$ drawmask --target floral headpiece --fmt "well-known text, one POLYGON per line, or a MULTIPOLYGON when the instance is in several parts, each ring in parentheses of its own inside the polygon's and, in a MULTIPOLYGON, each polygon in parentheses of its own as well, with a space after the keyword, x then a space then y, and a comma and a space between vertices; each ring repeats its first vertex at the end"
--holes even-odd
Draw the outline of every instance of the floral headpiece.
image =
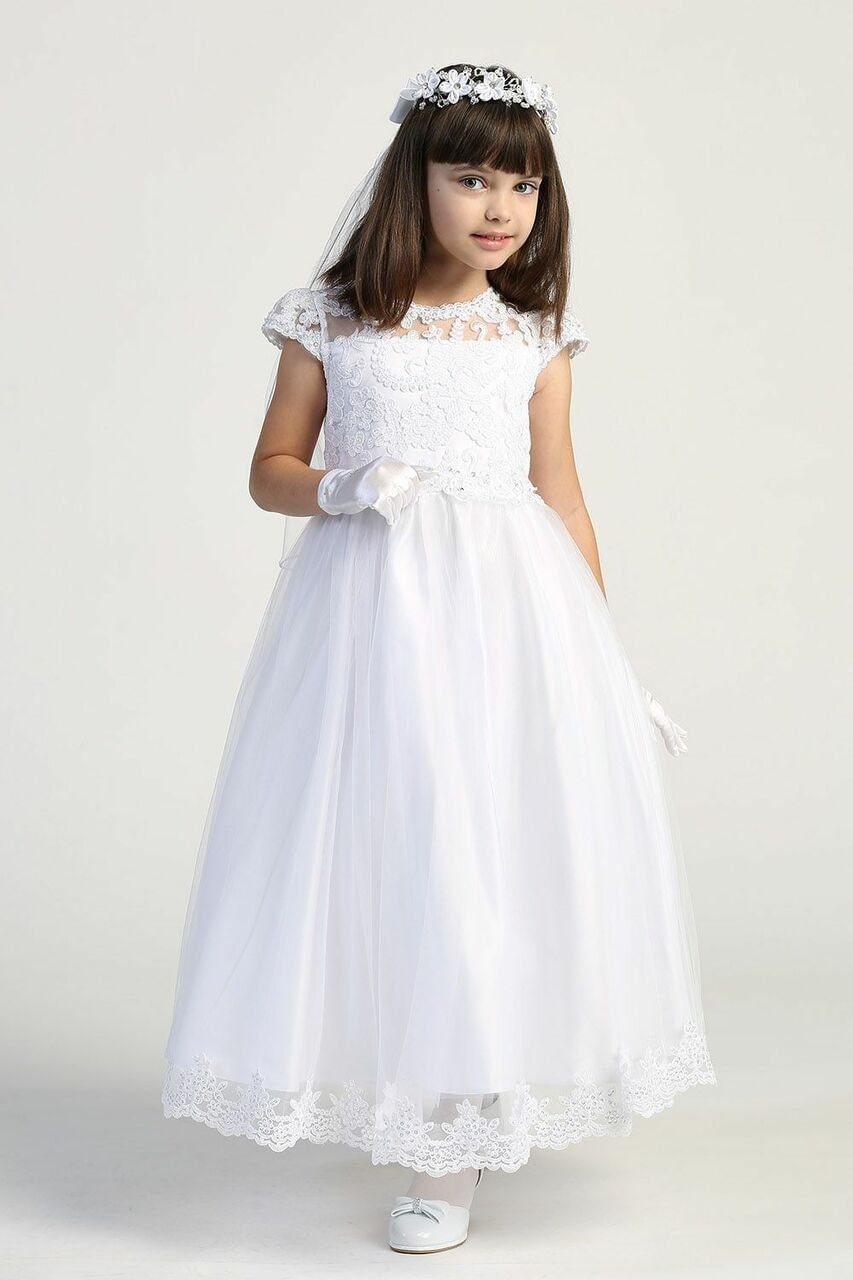
POLYGON ((507 76, 503 68, 488 70, 481 66, 473 67, 465 66, 460 70, 438 71, 432 68, 418 74, 401 91, 396 105, 389 119, 399 124, 416 105, 422 110, 429 101, 443 108, 467 96, 472 102, 488 100, 502 100, 534 108, 541 117, 552 134, 557 134, 557 111, 549 85, 541 85, 530 77, 507 76))

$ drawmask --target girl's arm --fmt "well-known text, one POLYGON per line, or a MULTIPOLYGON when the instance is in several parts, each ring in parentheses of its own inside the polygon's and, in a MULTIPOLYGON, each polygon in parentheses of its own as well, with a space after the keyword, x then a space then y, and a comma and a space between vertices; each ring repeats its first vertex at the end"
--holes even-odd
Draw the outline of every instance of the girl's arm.
POLYGON ((584 500, 575 463, 571 437, 570 412, 572 385, 571 363, 568 348, 564 347, 540 372, 529 406, 531 441, 530 478, 545 502, 558 513, 587 561, 603 593, 606 597, 595 534, 584 500))
POLYGON ((322 363, 307 351, 299 341, 289 338, 284 340, 273 393, 252 459, 249 480, 249 493, 255 503, 265 510, 296 516, 321 514, 316 499, 318 484, 326 473, 324 469, 311 468, 309 464, 321 429, 326 409, 326 383, 322 363))

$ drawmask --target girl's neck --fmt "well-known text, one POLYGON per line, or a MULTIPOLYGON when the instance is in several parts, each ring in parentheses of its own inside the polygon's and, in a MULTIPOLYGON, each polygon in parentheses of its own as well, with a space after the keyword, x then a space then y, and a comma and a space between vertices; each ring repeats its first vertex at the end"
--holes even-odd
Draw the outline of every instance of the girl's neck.
POLYGON ((457 275, 442 277, 440 273, 422 274, 415 291, 414 304, 425 306, 438 306, 455 303, 463 303, 478 297, 488 289, 490 283, 485 272, 474 272, 461 278, 457 275))

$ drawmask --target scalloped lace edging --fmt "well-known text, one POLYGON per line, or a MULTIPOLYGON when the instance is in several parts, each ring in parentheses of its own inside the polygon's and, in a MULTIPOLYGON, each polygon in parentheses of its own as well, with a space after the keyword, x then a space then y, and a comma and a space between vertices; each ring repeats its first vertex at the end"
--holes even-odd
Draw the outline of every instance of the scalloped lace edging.
POLYGON ((467 1098, 455 1104, 456 1118, 440 1122, 421 1119, 418 1106, 388 1083, 377 1106, 353 1080, 343 1084, 338 1093, 329 1092, 329 1106, 320 1105, 321 1092, 307 1082, 300 1093, 282 1101, 284 1091, 267 1089, 259 1072, 245 1085, 216 1076, 206 1055, 196 1055, 190 1068, 168 1063, 161 1099, 165 1117, 190 1117, 228 1136, 244 1136, 275 1151, 290 1148, 299 1140, 342 1143, 371 1153, 373 1164, 396 1163, 438 1176, 472 1166, 513 1172, 528 1161, 532 1148, 560 1149, 591 1136, 630 1135, 635 1114, 649 1117, 672 1105, 676 1094, 701 1083, 717 1084, 704 1035, 695 1022, 687 1022, 678 1044, 650 1049, 634 1062, 622 1058, 618 1081, 599 1085, 588 1070, 577 1073, 569 1093, 558 1095, 559 1109, 551 1109, 549 1096, 536 1096, 530 1084, 523 1081, 502 1095, 501 1116, 489 1117, 490 1106, 478 1107, 467 1098))

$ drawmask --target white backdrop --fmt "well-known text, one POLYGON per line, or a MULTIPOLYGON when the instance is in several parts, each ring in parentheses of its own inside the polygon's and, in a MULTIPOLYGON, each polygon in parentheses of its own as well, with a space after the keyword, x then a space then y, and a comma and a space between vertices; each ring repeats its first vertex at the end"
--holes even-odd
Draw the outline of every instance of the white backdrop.
MULTIPOLYGON (((592 341, 574 366, 573 437, 612 608, 638 676, 689 734, 690 754, 667 763, 700 935, 708 1038, 720 1082, 648 1124, 645 1152, 677 1132, 690 1161, 686 1124, 703 1125, 703 1161, 716 1150, 719 1196, 732 1195, 730 1151, 752 1173, 787 1133, 831 1145, 841 1108, 849 1105, 849 1025, 841 1015, 850 979, 850 380, 850 168, 842 124, 849 115, 850 10, 840 3, 655 3, 432 5, 407 13, 391 3, 304 9, 264 4, 56 4, 16 10, 3 57, 3 460, 4 706, 3 1081, 26 1169, 57 1192, 48 1112, 64 1117, 60 1145, 91 1129, 74 1115, 104 1116, 103 1093, 131 1098, 140 1132, 167 1160, 186 1149, 186 1180, 204 1157, 226 1172, 251 1160, 217 1135, 157 1127, 161 1068, 186 901, 204 819, 237 687, 277 571, 283 520, 253 505, 246 484, 275 350, 260 335, 260 320, 280 293, 304 282, 340 204, 396 127, 386 119, 407 76, 450 60, 497 61, 551 84, 561 113, 557 144, 574 223, 573 305, 592 341), (712 1146, 727 1116, 732 1147, 712 1146)), ((779 1194, 751 1202, 755 1239, 797 1261, 792 1221, 779 1194)), ((599 1147, 541 1163, 557 1170, 627 1158, 599 1147)), ((321 1156, 291 1152, 257 1168, 281 1181, 321 1156)), ((47 1211, 13 1179, 12 1215, 33 1223, 47 1211)), ((138 1194, 159 1180, 150 1151, 136 1162, 138 1194)), ((721 1210, 715 1262, 735 1264, 721 1210)), ((774 1258, 744 1242, 755 1276, 774 1258)), ((801 1148, 801 1178, 815 1148, 801 1148)))

